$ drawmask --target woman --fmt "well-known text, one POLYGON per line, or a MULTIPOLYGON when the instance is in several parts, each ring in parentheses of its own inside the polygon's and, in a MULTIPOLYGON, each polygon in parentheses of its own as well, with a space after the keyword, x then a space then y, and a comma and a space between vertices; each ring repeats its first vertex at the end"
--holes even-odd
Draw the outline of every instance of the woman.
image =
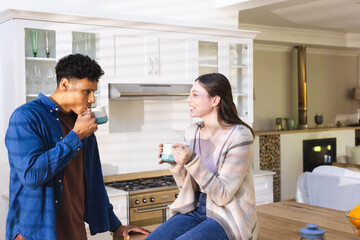
POLYGON ((172 217, 149 235, 146 239, 151 240, 175 239, 180 240, 190 239, 194 240, 249 239, 257 239, 258 227, 255 209, 255 198, 252 173, 253 130, 239 118, 232 97, 232 93, 230 84, 226 77, 218 73, 201 75, 195 82, 187 99, 190 109, 190 116, 202 118, 203 122, 191 125, 185 132, 186 145, 182 144, 174 144, 174 158, 176 163, 171 164, 170 169, 180 190, 178 197, 170 207, 172 217))

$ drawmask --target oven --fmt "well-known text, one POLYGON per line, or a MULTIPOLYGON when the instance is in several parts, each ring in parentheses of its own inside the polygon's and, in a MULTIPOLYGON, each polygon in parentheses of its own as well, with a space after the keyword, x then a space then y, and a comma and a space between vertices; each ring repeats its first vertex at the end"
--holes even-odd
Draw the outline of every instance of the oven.
POLYGON ((167 220, 167 215, 168 205, 172 203, 176 199, 178 192, 178 188, 174 189, 170 189, 159 191, 150 192, 131 195, 129 197, 129 225, 142 226, 152 225, 157 223, 161 223, 167 220))
POLYGON ((168 212, 168 206, 176 199, 179 192, 178 188, 171 174, 168 170, 161 170, 159 171, 155 171, 131 174, 110 176, 110 178, 104 177, 106 188, 115 188, 127 192, 128 196, 128 224, 141 227, 161 223, 167 220, 168 212))

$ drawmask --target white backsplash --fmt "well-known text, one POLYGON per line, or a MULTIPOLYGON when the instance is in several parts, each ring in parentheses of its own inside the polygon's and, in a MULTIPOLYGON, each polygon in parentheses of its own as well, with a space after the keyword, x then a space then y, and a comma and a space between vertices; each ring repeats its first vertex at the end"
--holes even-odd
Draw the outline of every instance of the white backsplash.
POLYGON ((98 134, 97 137, 102 165, 104 175, 108 175, 164 169, 168 168, 167 164, 158 165, 158 144, 165 142, 184 143, 184 131, 191 122, 188 105, 184 99, 180 101, 110 101, 109 108, 109 120, 110 134, 106 135, 102 135, 98 134))

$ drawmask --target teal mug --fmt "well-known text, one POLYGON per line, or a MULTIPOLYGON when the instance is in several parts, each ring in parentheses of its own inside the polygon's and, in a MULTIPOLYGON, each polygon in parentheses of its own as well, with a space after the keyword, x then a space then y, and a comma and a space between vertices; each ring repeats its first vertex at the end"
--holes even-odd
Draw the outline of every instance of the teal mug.
POLYGON ((161 159, 164 161, 171 162, 175 162, 173 154, 173 148, 174 150, 173 145, 175 144, 169 143, 164 143, 163 146, 163 151, 161 155, 161 159))
POLYGON ((96 119, 96 123, 99 124, 103 124, 107 122, 108 120, 108 119, 105 108, 104 106, 99 106, 97 107, 91 108, 92 113, 93 112, 96 119))
POLYGON ((294 127, 294 120, 292 119, 287 119, 286 122, 287 130, 292 130, 294 127))

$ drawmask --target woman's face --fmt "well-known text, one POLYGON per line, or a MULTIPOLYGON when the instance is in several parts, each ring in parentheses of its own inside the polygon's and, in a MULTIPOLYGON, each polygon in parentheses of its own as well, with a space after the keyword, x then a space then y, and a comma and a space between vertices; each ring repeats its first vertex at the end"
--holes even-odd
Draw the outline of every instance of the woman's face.
POLYGON ((200 85, 199 81, 196 81, 192 87, 190 91, 190 95, 187 99, 187 103, 189 104, 190 112, 190 117, 199 117, 201 118, 212 112, 214 110, 213 99, 213 98, 209 96, 208 92, 200 85))

